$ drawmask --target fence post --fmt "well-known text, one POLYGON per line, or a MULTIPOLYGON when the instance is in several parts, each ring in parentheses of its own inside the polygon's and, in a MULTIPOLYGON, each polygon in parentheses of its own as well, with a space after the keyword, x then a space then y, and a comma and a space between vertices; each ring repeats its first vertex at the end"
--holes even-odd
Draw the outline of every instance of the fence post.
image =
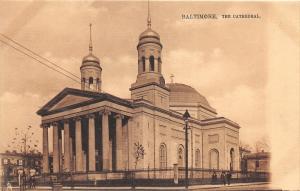
POLYGON ((135 171, 132 171, 132 176, 131 174, 132 180, 132 190, 135 190, 135 171))
POLYGON ((174 176, 174 183, 177 184, 178 184, 178 164, 177 163, 173 164, 174 168, 173 166, 174 176))

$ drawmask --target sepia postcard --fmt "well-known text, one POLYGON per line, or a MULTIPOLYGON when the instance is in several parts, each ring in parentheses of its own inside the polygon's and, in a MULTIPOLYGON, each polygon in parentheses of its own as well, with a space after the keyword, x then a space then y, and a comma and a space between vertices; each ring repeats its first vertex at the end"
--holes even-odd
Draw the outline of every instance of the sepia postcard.
POLYGON ((300 190, 300 97, 299 93, 300 61, 300 1, 281 2, 277 1, 71 1, 13 1, 5 0, 0 2, 0 176, 1 190, 191 190, 300 190))

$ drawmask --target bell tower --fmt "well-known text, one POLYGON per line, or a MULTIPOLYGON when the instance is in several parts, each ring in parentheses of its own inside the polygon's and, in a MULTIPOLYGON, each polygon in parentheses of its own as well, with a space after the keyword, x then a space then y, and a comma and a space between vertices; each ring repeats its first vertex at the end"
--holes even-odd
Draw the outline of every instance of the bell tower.
POLYGON ((165 86, 165 82, 164 78, 162 74, 162 61, 161 57, 162 47, 163 47, 160 41, 160 35, 151 28, 150 6, 148 1, 148 8, 147 29, 139 35, 139 41, 137 46, 138 56, 138 72, 136 82, 132 84, 130 89, 131 93, 132 100, 142 99, 146 100, 150 102, 155 106, 160 107, 165 109, 169 109, 169 89, 165 86))
POLYGON ((92 33, 91 29, 92 25, 90 23, 90 35, 89 50, 89 54, 83 58, 81 68, 80 66, 81 76, 81 89, 84 90, 90 91, 101 92, 101 77, 102 69, 100 65, 100 61, 97 57, 93 55, 92 37, 92 33))

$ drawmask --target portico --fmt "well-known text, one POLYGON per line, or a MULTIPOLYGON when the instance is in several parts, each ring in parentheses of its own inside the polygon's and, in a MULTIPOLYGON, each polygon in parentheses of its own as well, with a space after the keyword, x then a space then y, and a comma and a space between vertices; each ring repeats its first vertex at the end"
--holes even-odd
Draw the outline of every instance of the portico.
POLYGON ((123 133, 127 132, 128 125, 127 123, 131 116, 127 106, 123 108, 127 110, 122 111, 120 105, 113 107, 119 100, 109 101, 112 97, 106 95, 107 101, 101 103, 95 103, 95 109, 92 103, 88 109, 84 107, 86 101, 90 101, 94 99, 98 99, 102 96, 95 97, 88 100, 84 99, 87 95, 91 96, 91 92, 82 91, 74 89, 67 88, 60 94, 50 101, 48 107, 40 110, 41 114, 43 113, 41 129, 43 127, 43 150, 44 166, 43 164, 44 173, 49 173, 49 146, 48 131, 53 130, 53 173, 66 172, 85 172, 108 171, 125 170, 127 166, 127 156, 122 157, 125 153, 124 143, 128 143, 128 137, 123 133), (77 103, 78 107, 72 108, 67 103, 75 98, 75 94, 80 92, 83 102, 77 103), (110 107, 104 105, 109 103, 110 107), (55 107, 55 110, 50 109, 55 107), (61 102, 65 104, 60 105, 61 102))

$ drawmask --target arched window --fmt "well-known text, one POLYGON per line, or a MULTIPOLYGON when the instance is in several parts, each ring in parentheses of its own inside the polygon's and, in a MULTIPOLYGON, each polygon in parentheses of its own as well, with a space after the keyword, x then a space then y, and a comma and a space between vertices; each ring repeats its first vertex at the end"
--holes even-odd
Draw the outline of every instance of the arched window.
POLYGON ((160 166, 161 170, 163 168, 167 168, 167 149, 165 144, 163 142, 160 146, 159 155, 160 162, 160 166))
POLYGON ((232 147, 230 150, 230 170, 233 170, 234 164, 234 150, 232 147))
POLYGON ((184 149, 183 145, 179 145, 177 152, 177 157, 178 165, 179 167, 183 167, 184 163, 184 149))
POLYGON ((212 169, 219 169, 219 154, 218 150, 214 149, 211 149, 209 153, 209 168, 212 169))
POLYGON ((142 71, 145 72, 146 68, 145 61, 145 57, 143 55, 142 60, 142 71))
POLYGON ((196 168, 200 168, 201 167, 200 162, 200 150, 198 149, 196 149, 195 156, 195 164, 196 168))
POLYGON ((89 87, 91 90, 93 83, 93 78, 91 76, 89 79, 89 87))
POLYGON ((150 66, 150 71, 154 71, 154 56, 150 56, 149 58, 150 66))

